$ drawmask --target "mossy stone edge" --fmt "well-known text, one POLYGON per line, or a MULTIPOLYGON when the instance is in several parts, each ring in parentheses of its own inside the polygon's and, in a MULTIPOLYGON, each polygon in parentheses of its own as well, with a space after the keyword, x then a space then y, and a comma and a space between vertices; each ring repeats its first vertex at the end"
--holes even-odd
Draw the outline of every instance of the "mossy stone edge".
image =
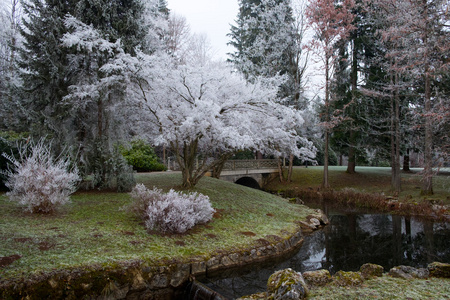
POLYGON ((243 266, 286 255, 300 247, 303 241, 303 235, 300 227, 291 236, 283 240, 263 246, 241 251, 217 255, 204 260, 197 260, 185 262, 162 262, 158 265, 150 265, 145 261, 141 260, 135 261, 129 261, 108 265, 93 265, 87 268, 64 270, 58 270, 48 273, 15 280, 0 278, 0 299, 16 299, 20 298, 33 299, 71 299, 88 298, 93 299, 106 296, 110 299, 120 299, 126 297, 154 297, 160 295, 175 295, 180 292, 193 276, 198 276, 234 267, 243 266))

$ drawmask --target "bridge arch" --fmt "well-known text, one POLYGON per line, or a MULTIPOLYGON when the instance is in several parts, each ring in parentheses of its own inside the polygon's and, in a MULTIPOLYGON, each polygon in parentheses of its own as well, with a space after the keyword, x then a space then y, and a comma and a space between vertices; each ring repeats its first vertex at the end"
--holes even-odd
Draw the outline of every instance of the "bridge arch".
POLYGON ((257 180, 249 176, 245 176, 236 180, 235 183, 241 185, 252 188, 257 189, 261 189, 261 187, 257 180))

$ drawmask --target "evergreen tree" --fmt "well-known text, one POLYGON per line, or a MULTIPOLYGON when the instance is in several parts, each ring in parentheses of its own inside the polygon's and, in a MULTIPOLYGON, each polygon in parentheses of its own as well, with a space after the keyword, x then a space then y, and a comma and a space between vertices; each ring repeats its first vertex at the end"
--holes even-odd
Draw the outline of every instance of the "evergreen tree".
POLYGON ((23 28, 21 28, 21 34, 24 40, 23 47, 19 50, 20 58, 19 65, 25 71, 21 74, 23 85, 22 104, 25 108, 32 133, 41 136, 49 135, 61 142, 68 142, 63 135, 67 133, 64 129, 66 124, 71 119, 66 106, 61 99, 67 95, 69 86, 75 83, 69 70, 68 57, 68 50, 60 46, 60 40, 66 32, 63 18, 66 14, 71 13, 71 9, 76 3, 68 1, 54 1, 50 0, 45 2, 38 0, 32 0, 23 3, 24 12, 27 17, 23 19, 23 28))
POLYGON ((416 128, 420 128, 423 132, 423 139, 422 144, 424 155, 423 194, 432 194, 433 162, 438 153, 434 148, 433 132, 439 125, 439 114, 435 109, 437 101, 442 93, 435 83, 442 80, 441 73, 448 69, 448 60, 442 58, 448 56, 449 48, 447 24, 448 24, 448 6, 446 1, 438 0, 434 1, 420 0, 409 1, 375 0, 369 7, 374 15, 374 19, 379 25, 379 46, 385 50, 384 57, 387 63, 383 66, 389 78, 390 83, 383 88, 384 92, 391 101, 391 138, 394 142, 391 151, 395 159, 396 172, 398 173, 399 165, 400 142, 402 107, 414 107, 416 115, 416 128), (413 105, 402 105, 403 99, 417 99, 413 105))
POLYGON ((19 73, 17 65, 17 50, 21 43, 19 29, 21 25, 22 13, 22 9, 19 0, 11 0, 8 6, 0 11, 0 78, 3 78, 0 81, 0 129, 5 130, 23 130, 21 123, 23 120, 23 115, 17 95, 16 88, 20 82, 19 73))
POLYGON ((289 1, 283 0, 241 0, 239 4, 240 8, 238 15, 237 26, 232 26, 230 35, 231 39, 229 44, 236 48, 236 51, 230 55, 230 61, 234 63, 238 70, 242 72, 249 81, 259 76, 271 77, 280 74, 294 74, 297 67, 293 65, 295 49, 295 42, 292 11, 289 1))
POLYGON ((96 29, 100 31, 110 42, 116 42, 119 38, 122 46, 126 53, 135 54, 135 48, 141 44, 145 37, 147 28, 141 26, 143 17, 144 7, 140 0, 82 0, 77 2, 73 16, 88 25, 92 25, 96 29))
MULTIPOLYGON (((303 19, 297 20, 293 17, 293 12, 290 0, 242 0, 238 3, 240 7, 236 26, 232 26, 230 35, 231 39, 230 44, 237 50, 230 55, 230 60, 248 81, 253 81, 260 76, 269 78, 281 75, 285 78, 279 87, 278 96, 286 100, 286 105, 291 105, 297 109, 306 109, 306 104, 302 94, 303 82, 303 75, 306 67, 302 62, 302 40, 305 29, 303 19)), ((290 154, 289 163, 288 181, 291 177, 294 157, 290 154)), ((280 178, 282 178, 280 170, 280 178)))
MULTIPOLYGON (((124 100, 123 86, 118 71, 110 71, 111 63, 119 53, 129 53, 135 55, 135 50, 145 39, 148 28, 142 24, 143 6, 139 0, 118 0, 112 1, 90 0, 76 1, 32 0, 23 5, 27 17, 24 22, 24 28, 21 32, 24 38, 24 47, 21 53, 21 67, 26 71, 22 73, 24 105, 29 113, 29 121, 33 133, 39 136, 48 135, 57 140, 56 145, 75 145, 80 148, 80 159, 85 165, 84 171, 99 174, 98 185, 104 185, 111 177, 108 173, 117 172, 117 164, 108 164, 112 158, 117 159, 117 152, 113 147, 121 132, 121 121, 124 108, 117 110, 117 105, 124 100), (83 37, 93 43, 89 47, 62 46, 62 40, 74 34, 88 34, 83 37), (68 19, 74 20, 69 24, 68 19)), ((74 35, 73 40, 81 38, 74 35)))
POLYGON ((158 12, 163 16, 167 18, 169 17, 170 10, 169 10, 167 1, 165 0, 158 0, 157 3, 158 12))
MULTIPOLYGON (((375 30, 368 20, 368 12, 363 9, 362 1, 356 1, 352 11, 354 16, 353 23, 354 28, 350 33, 347 38, 342 40, 337 43, 337 60, 335 63, 335 71, 332 82, 332 94, 336 99, 331 103, 332 111, 339 112, 341 120, 333 130, 331 143, 334 147, 338 147, 340 153, 348 157, 347 173, 354 173, 357 161, 366 162, 364 150, 367 148, 368 138, 368 127, 372 121, 367 121, 370 117, 374 120, 374 116, 370 116, 367 106, 369 108, 368 98, 364 97, 361 89, 367 88, 372 77, 371 72, 375 71, 374 51, 379 53, 380 49, 376 47, 375 40, 375 30)), ((377 143, 371 147, 378 148, 377 143)))

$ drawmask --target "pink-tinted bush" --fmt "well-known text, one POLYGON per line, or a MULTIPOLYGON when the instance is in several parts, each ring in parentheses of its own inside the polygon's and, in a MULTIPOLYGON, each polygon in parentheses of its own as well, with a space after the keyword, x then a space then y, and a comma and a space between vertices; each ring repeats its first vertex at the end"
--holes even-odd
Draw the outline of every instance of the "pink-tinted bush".
POLYGON ((146 227, 151 230, 157 230, 164 233, 181 233, 185 232, 197 224, 203 224, 211 220, 215 211, 212 207, 208 196, 197 193, 184 194, 171 189, 168 193, 163 193, 162 190, 155 188, 152 190, 147 189, 143 184, 139 184, 132 190, 131 195, 136 201, 131 210, 141 217, 145 219, 146 227))
POLYGON ((9 177, 5 185, 11 190, 7 194, 10 200, 16 201, 25 206, 25 209, 33 213, 49 213, 55 210, 58 206, 66 203, 70 200, 69 196, 76 190, 77 183, 80 179, 76 167, 70 167, 70 161, 68 157, 59 157, 55 159, 52 155, 49 146, 44 144, 44 140, 39 141, 41 142, 21 149, 19 159, 4 153, 3 154, 12 164, 12 168, 4 173, 9 177))

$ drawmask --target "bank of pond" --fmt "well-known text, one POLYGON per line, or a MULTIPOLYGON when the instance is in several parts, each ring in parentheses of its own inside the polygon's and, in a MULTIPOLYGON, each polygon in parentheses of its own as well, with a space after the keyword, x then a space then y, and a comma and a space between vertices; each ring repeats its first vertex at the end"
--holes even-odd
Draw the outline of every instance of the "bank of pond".
POLYGON ((431 262, 450 262, 450 224, 445 222, 436 222, 415 217, 375 213, 367 211, 349 210, 341 210, 321 205, 328 215, 329 224, 320 230, 314 231, 305 237, 302 245, 297 252, 286 258, 266 262, 246 268, 240 268, 202 278, 202 282, 214 290, 232 299, 264 291, 269 277, 278 270, 290 268, 299 272, 313 271, 322 269, 330 271, 331 276, 339 271, 358 271, 363 264, 370 263, 382 266, 385 272, 396 266, 403 265, 418 268, 426 268, 431 262))
MULTIPOLYGON (((188 262, 163 262, 159 265, 152 265, 142 261, 129 261, 107 265, 95 265, 83 270, 72 269, 55 271, 44 276, 41 281, 33 280, 40 274, 34 274, 29 278, 25 277, 7 290, 0 291, 6 300, 26 297, 30 299, 75 299, 79 296, 90 299, 197 299, 201 290, 208 294, 209 299, 233 299, 266 291, 269 277, 280 270, 290 269, 303 274, 320 270, 326 270, 330 276, 339 276, 348 272, 356 272, 367 263, 379 265, 383 272, 388 272, 394 267, 402 265, 419 269, 428 267, 433 262, 450 263, 450 224, 411 216, 395 215, 350 209, 339 209, 322 204, 309 203, 308 207, 319 208, 314 215, 309 215, 304 222, 299 220, 298 225, 303 229, 285 239, 274 237, 272 242, 260 239, 258 247, 252 249, 221 253, 205 260, 198 260, 194 258, 188 262), (186 285, 195 278, 198 285, 186 285)), ((433 279, 430 284, 443 286, 442 282, 433 279)), ((446 289, 450 289, 450 283, 444 282, 446 289)), ((7 278, 0 278, 0 283, 7 281, 7 278)))

